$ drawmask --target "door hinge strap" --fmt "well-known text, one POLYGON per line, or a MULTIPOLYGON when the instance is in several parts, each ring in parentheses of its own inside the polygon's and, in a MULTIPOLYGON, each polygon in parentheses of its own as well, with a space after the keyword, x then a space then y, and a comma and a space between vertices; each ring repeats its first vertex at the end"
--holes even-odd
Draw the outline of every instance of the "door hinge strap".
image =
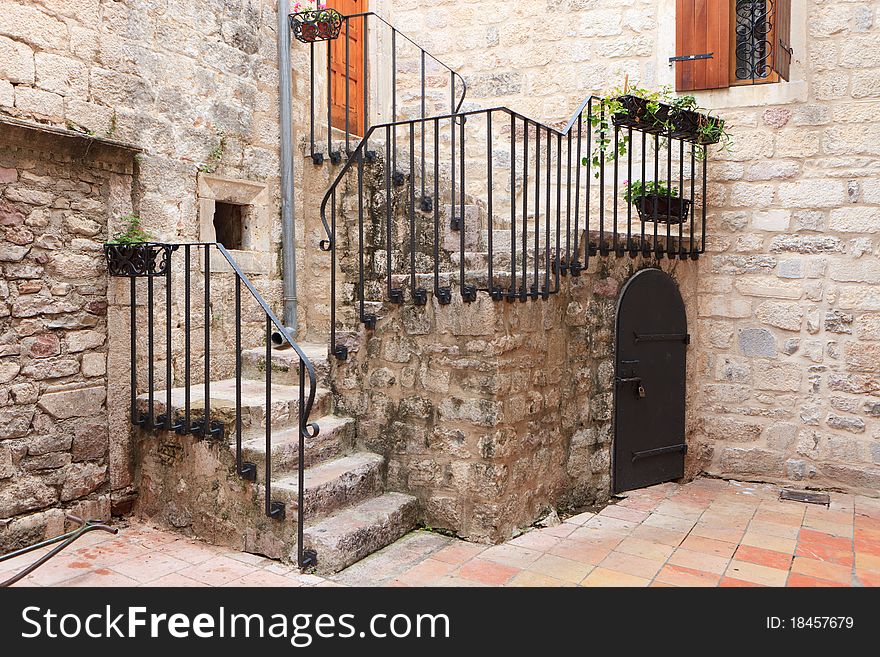
POLYGON ((635 342, 683 342, 686 344, 690 344, 690 333, 660 334, 644 334, 634 333, 635 342))
POLYGON ((632 453, 632 460, 633 462, 641 459, 664 455, 667 454, 680 452, 686 455, 687 451, 687 445, 684 443, 676 445, 653 449, 635 452, 632 453))
POLYGON ((670 65, 675 62, 681 62, 699 60, 709 59, 713 58, 714 53, 703 53, 701 54, 694 54, 671 57, 669 59, 670 65))

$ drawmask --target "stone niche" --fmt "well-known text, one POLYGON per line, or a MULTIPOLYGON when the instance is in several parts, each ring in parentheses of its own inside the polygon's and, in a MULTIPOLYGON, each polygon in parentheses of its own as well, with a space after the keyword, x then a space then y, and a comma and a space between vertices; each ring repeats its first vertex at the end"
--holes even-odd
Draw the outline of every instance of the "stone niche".
POLYGON ((0 553, 61 534, 65 527, 65 511, 85 518, 106 518, 110 516, 111 470, 114 464, 125 470, 123 449, 109 440, 121 429, 127 440, 126 402, 122 402, 122 424, 114 423, 115 391, 107 391, 109 346, 107 280, 102 244, 107 237, 108 217, 131 213, 135 149, 122 144, 0 116, 0 386, 0 553))
MULTIPOLYGON (((692 317, 696 288, 695 263, 594 257, 582 276, 562 278, 562 291, 547 300, 513 304, 493 301, 484 293, 472 304, 464 304, 454 287, 451 305, 406 306, 388 311, 373 333, 359 332, 348 361, 339 364, 333 374, 341 409, 358 418, 358 439, 369 449, 388 456, 388 488, 419 496, 426 525, 450 530, 467 539, 486 542, 504 541, 554 507, 575 510, 608 501, 610 492, 616 306, 622 284, 638 269, 657 265, 676 279, 692 317)), ((698 360, 691 353, 687 367, 691 379, 698 360)), ((688 436, 693 432, 690 402, 688 406, 688 436)))
MULTIPOLYGON (((272 247, 272 225, 269 209, 270 199, 267 183, 227 178, 200 172, 198 179, 200 240, 204 242, 220 242, 229 250, 239 267, 247 274, 274 275, 277 269, 275 251, 272 247)), ((222 255, 215 252, 212 257, 212 269, 224 270, 229 267, 222 255)))

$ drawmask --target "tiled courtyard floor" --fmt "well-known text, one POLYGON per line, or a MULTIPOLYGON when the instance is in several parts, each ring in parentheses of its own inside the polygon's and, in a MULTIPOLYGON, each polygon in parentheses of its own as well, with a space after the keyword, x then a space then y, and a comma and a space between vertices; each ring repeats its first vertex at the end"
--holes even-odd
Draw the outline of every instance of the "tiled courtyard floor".
MULTIPOLYGON (((598 513, 583 513, 553 527, 533 530, 499 546, 478 545, 427 532, 415 532, 331 578, 299 574, 295 569, 261 557, 214 547, 132 521, 121 527, 118 537, 93 531, 74 550, 58 556, 16 586, 579 586, 880 586, 880 499, 831 493, 831 508, 778 499, 778 487, 702 479, 683 485, 665 484, 634 492, 598 513)), ((34 557, 30 555, 0 565, 0 581, 34 557)))

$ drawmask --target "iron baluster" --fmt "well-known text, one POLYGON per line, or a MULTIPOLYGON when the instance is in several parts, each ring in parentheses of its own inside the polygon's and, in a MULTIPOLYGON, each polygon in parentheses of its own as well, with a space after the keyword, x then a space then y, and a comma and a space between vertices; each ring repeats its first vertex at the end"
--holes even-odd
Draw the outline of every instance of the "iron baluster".
MULTIPOLYGON (((605 150, 608 146, 607 139, 607 135, 605 131, 605 106, 603 102, 600 108, 600 118, 599 139, 602 147, 599 158, 599 242, 598 249, 602 256, 607 256, 608 250, 605 240, 605 172, 606 153, 605 150)), ((617 160, 617 155, 615 152, 615 165, 617 160)))
POLYGON ((493 184, 494 162, 493 149, 492 118, 493 114, 490 110, 486 115, 487 121, 487 203, 488 225, 487 245, 488 249, 488 262, 487 285, 490 296, 495 300, 500 300, 500 292, 496 292, 494 280, 494 256, 493 252, 494 242, 493 184))
MULTIPOLYGON (((654 241, 654 252, 656 257, 659 258, 663 255, 659 244, 658 227, 658 209, 659 193, 653 194, 653 219, 654 241)), ((655 185, 654 189, 659 192, 657 184, 659 181, 659 135, 655 134, 654 137, 654 179, 655 185)))
POLYGON ((204 364, 204 424, 202 428, 204 437, 209 437, 211 434, 211 415, 210 410, 211 406, 210 391, 210 340, 211 336, 210 327, 211 293, 210 287, 211 271, 211 254, 209 246, 204 245, 205 279, 204 302, 205 300, 204 321, 204 341, 205 345, 204 364))
POLYGON ((461 293, 465 302, 471 302, 476 301, 477 293, 476 286, 466 284, 465 279, 465 246, 466 224, 466 205, 465 178, 466 174, 465 157, 465 131, 466 117, 462 116, 460 119, 460 149, 459 149, 461 173, 460 178, 460 201, 461 221, 459 238, 460 242, 461 264, 460 262, 461 286, 461 293))
POLYGON ((330 314, 331 314, 330 322, 331 344, 333 355, 344 361, 347 350, 339 346, 336 341, 336 261, 337 256, 336 239, 336 192, 334 188, 331 198, 331 236, 329 243, 331 258, 330 276, 331 298, 330 314))
POLYGON ((567 136, 567 163, 566 202, 566 255, 564 263, 561 268, 563 274, 566 274, 571 261, 571 232, 572 186, 571 182, 572 160, 572 133, 569 129, 567 136))
POLYGON ((701 244, 701 253, 705 253, 706 249, 707 196, 707 172, 708 146, 703 146, 703 154, 702 163, 703 167, 702 176, 702 221, 701 244))
POLYGON ((695 200, 695 144, 691 142, 690 153, 690 199, 691 203, 690 208, 690 223, 689 246, 689 250, 691 258, 695 257, 694 244, 694 215, 696 211, 695 200))
MULTIPOLYGON (((632 236, 632 205, 627 201, 627 239, 626 248, 632 258, 636 253, 632 236)), ((629 126, 627 137, 628 148, 627 179, 627 184, 632 184, 633 155, 634 145, 632 137, 632 128, 629 126)), ((615 203, 617 203, 618 193, 615 187, 615 203)))
POLYGON ((191 250, 190 245, 186 243, 184 251, 184 260, 185 274, 184 278, 185 296, 184 300, 185 346, 184 385, 185 402, 183 433, 191 433, 191 393, 190 389, 191 379, 191 265, 191 250))
POLYGON ((671 244, 671 234, 672 184, 672 132, 670 129, 669 137, 667 141, 667 203, 666 226, 666 241, 665 252, 668 257, 672 257, 671 244))
POLYGON ((410 247, 410 261, 411 277, 410 282, 412 299, 416 305, 425 305, 427 302, 427 291, 417 288, 416 267, 416 230, 415 197, 416 190, 415 185, 415 122, 409 124, 410 140, 410 178, 409 201, 410 247))
MULTIPOLYGON (((586 200, 584 248, 585 260, 585 267, 589 267, 589 259, 593 252, 593 248, 590 239, 591 195, 592 163, 592 122, 589 117, 592 117, 593 106, 592 105, 592 98, 590 98, 587 105, 588 111, 586 157, 587 162, 586 187, 586 200)), ((579 150, 577 166, 580 167, 582 163, 579 150)), ((576 258, 579 253, 576 248, 576 258)), ((579 273, 580 269, 579 267, 576 273, 579 273)))
MULTIPOLYGON (((439 272, 440 212, 440 205, 438 201, 433 204, 434 218, 433 260, 434 272, 434 293, 439 303, 448 303, 447 295, 441 294, 439 272)), ((440 158, 439 137, 440 126, 439 119, 434 119, 433 125, 434 133, 434 199, 439 201, 439 176, 440 174, 439 163, 440 158)))
POLYGON ((540 128, 536 123, 535 128, 536 133, 535 148, 535 215, 534 230, 535 234, 534 245, 534 277, 531 291, 533 299, 537 299, 539 290, 539 263, 540 247, 539 243, 540 237, 540 205, 541 195, 540 191, 541 175, 540 169, 541 155, 541 132, 540 128))
POLYGON ((613 229, 612 245, 615 253, 619 258, 621 254, 618 231, 618 205, 619 169, 619 134, 620 130, 619 126, 615 125, 614 130, 614 160, 613 183, 613 193, 612 197, 613 209, 612 213, 613 229))
POLYGON ((172 269, 170 261, 166 270, 165 321, 165 334, 166 348, 165 352, 166 364, 165 372, 166 390, 164 428, 169 431, 173 429, 172 422, 172 389, 173 385, 172 376, 171 328, 172 302, 171 298, 172 288, 172 280, 171 275, 172 269))
POLYGON ((319 163, 316 151, 315 132, 315 44, 313 41, 310 45, 310 154, 315 164, 319 163))
POLYGON ((516 282, 517 277, 516 254, 516 205, 515 201, 516 197, 516 128, 515 117, 511 112, 510 139, 511 150, 510 159, 511 173, 510 186, 510 243, 511 278, 507 301, 515 301, 517 293, 516 282))
POLYGON ((148 284, 148 362, 148 425, 150 429, 155 428, 154 407, 154 284, 153 277, 149 277, 147 282, 148 284))
POLYGON ((136 278, 131 276, 130 283, 130 359, 131 363, 130 380, 130 408, 131 422, 134 424, 140 424, 140 415, 137 405, 137 330, 136 303, 136 278))
MULTIPOLYGON (((646 183, 647 153, 647 133, 642 131, 642 149, 641 154, 642 158, 641 175, 641 182, 644 190, 646 183)), ((640 213, 640 220, 641 250, 643 257, 648 257, 650 253, 646 238, 645 219, 640 213)), ((630 208, 633 201, 637 201, 631 195, 630 208)), ((642 202, 638 200, 640 206, 642 202)))
POLYGON ((387 280, 388 295, 389 299, 392 303, 403 303, 403 295, 402 290, 393 288, 392 269, 392 233, 393 211, 392 180, 393 173, 392 164, 392 146, 391 144, 392 134, 390 125, 386 127, 385 185, 386 219, 386 258, 387 280))
POLYGON ((272 451, 271 428, 272 406, 272 363, 271 344, 272 324, 270 316, 266 315, 265 334, 265 357, 266 365, 265 384, 266 388, 265 401, 265 470, 264 475, 265 511, 267 516, 272 517, 271 483, 272 471, 272 451))
MULTIPOLYGON (((242 472, 242 354, 241 331, 241 280, 236 276, 235 293, 235 347, 236 351, 235 368, 235 395, 236 399, 235 410, 236 434, 235 441, 236 453, 236 471, 240 476, 242 472)), ((266 368, 270 367, 271 363, 267 361, 266 368)))
POLYGON ((306 564, 304 545, 304 490, 305 484, 304 480, 305 460, 305 438, 307 434, 306 425, 306 418, 304 414, 305 402, 304 393, 305 381, 304 362, 300 358, 299 367, 299 393, 298 416, 298 463, 297 468, 298 478, 297 501, 297 563, 300 568, 305 568, 306 564))
MULTIPOLYGON (((581 152, 582 144, 583 116, 578 116, 577 125, 576 152, 575 161, 575 187, 574 220, 573 246, 569 262, 569 272, 574 276, 579 276, 581 269, 579 259, 579 223, 580 201, 581 169, 581 162, 582 156, 581 152)), ((589 231, 584 239, 589 240, 589 231)), ((586 176, 589 177, 589 168, 586 176)), ((589 190, 589 183, 586 188, 589 190)))
POLYGON ((364 187, 363 183, 364 175, 364 158, 358 154, 357 161, 357 186, 358 208, 358 291, 359 313, 360 321, 366 324, 369 329, 375 328, 375 316, 370 314, 369 318, 365 313, 365 276, 364 255, 365 251, 364 228, 364 187))
POLYGON ((560 274, 561 264, 560 259, 561 237, 561 211, 562 199, 561 195, 562 185, 562 174, 561 170, 562 164, 562 133, 557 133, 557 171, 556 175, 557 189, 556 215, 555 268, 555 292, 558 292, 560 288, 560 274))
POLYGON ((397 50, 396 46, 397 34, 397 30, 392 27, 392 55, 391 59, 392 73, 392 137, 393 141, 392 152, 392 171, 396 183, 397 181, 397 80, 397 50))
POLYGON ((519 292, 519 298, 521 302, 525 302, 527 298, 528 272, 528 256, 527 252, 528 242, 528 195, 529 131, 528 120, 524 118, 523 123, 524 130, 523 151, 523 187, 522 214, 523 218, 522 237, 522 282, 519 292))
POLYGON ((685 212, 684 183, 684 140, 679 140, 680 149, 679 158, 680 190, 679 196, 680 216, 681 220, 678 224, 678 241, 676 250, 680 259, 684 259, 686 254, 683 248, 683 238, 682 233, 684 224, 685 212))
POLYGON ((426 191, 426 152, 425 125, 424 120, 426 116, 426 53, 422 48, 421 53, 421 112, 420 116, 422 120, 420 124, 421 158, 421 210, 430 212, 430 208, 427 204, 426 191))
POLYGON ((551 180, 552 158, 552 144, 550 131, 548 128, 547 133, 546 149, 547 153, 546 193, 545 242, 545 256, 544 260, 545 274, 545 282, 542 294, 544 299, 548 298, 550 290, 550 242, 551 220, 551 180))

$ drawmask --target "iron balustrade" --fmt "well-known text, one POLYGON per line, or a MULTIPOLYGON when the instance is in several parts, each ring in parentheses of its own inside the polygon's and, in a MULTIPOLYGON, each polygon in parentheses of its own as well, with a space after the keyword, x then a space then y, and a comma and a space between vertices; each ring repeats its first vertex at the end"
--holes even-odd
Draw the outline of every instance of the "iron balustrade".
MULTIPOLYGON (((317 385, 314 365, 227 250, 220 243, 159 244, 171 260, 161 276, 145 276, 146 307, 138 313, 139 276, 130 277, 130 302, 131 422, 146 430, 173 431, 182 435, 190 434, 205 438, 226 439, 226 424, 211 407, 211 377, 227 366, 227 362, 213 363, 211 354, 213 286, 218 276, 231 273, 234 281, 234 333, 235 357, 234 368, 235 396, 233 425, 236 472, 244 480, 257 481, 257 464, 243 460, 242 383, 243 379, 242 340, 243 320, 242 303, 243 289, 251 296, 264 331, 265 349, 265 448, 264 477, 265 515, 281 521, 286 517, 285 504, 272 500, 272 375, 273 339, 293 349, 298 357, 299 386, 297 411, 298 441, 298 480, 297 529, 298 565, 302 568, 313 563, 313 555, 303 549, 305 440, 317 437, 320 427, 308 420, 316 397, 317 385), (175 377, 172 364, 178 354, 172 351, 174 326, 183 332, 182 379, 184 400, 182 412, 174 410, 173 387, 182 377, 175 377), (194 354, 193 339, 196 334, 194 314, 204 321, 202 382, 194 382, 198 354, 194 354), (177 284, 173 275, 182 266, 183 303, 174 304, 173 293, 177 284), (139 403, 138 374, 146 366, 146 409, 139 403), (192 273, 202 270, 204 288, 201 294, 195 293, 192 273), (157 388, 164 383, 164 414, 156 412, 157 388), (228 267, 228 271, 212 271, 212 256, 215 252, 228 267), (146 333, 146 363, 139 358, 139 337, 142 331, 146 333), (201 411, 193 402, 192 392, 201 386, 204 399, 201 411), (156 286, 164 280, 164 304, 156 306, 156 286), (164 359, 164 381, 157 382, 157 357, 164 359), (164 335, 164 346, 157 343, 157 333, 164 335), (165 311, 157 318, 157 307, 165 311)), ((220 293, 229 292, 228 287, 221 286, 220 293)))
POLYGON ((338 269, 341 265, 337 229, 349 177, 356 177, 357 237, 341 257, 357 257, 355 289, 358 319, 369 329, 375 327, 378 316, 367 307, 370 300, 403 304, 407 284, 413 304, 425 305, 428 289, 419 284, 430 271, 433 278, 433 293, 441 306, 451 302, 452 292, 440 269, 457 269, 458 286, 463 302, 473 302, 481 290, 497 301, 546 299, 560 290, 560 276, 579 276, 594 255, 697 259, 706 247, 707 146, 654 129, 650 133, 606 118, 600 98, 587 97, 563 129, 547 126, 502 106, 371 126, 333 181, 321 204, 321 216, 326 235, 319 248, 330 253, 330 350, 339 360, 347 358, 347 348, 337 342, 338 269), (486 273, 468 271, 467 259, 473 255, 467 233, 485 231, 486 273), (379 167, 384 213, 364 200, 367 167, 379 167), (451 231, 458 231, 457 253, 441 247, 441 200, 448 203, 451 231), (646 187, 665 192, 644 195, 621 206, 626 185, 636 174, 646 187), (373 250, 380 252, 384 246, 384 273, 366 267, 373 250), (367 144, 384 141, 384 163, 368 155, 367 144), (373 278, 382 275, 383 300, 366 293, 373 278), (468 206, 478 201, 486 210, 486 221, 468 217, 468 206), (397 147, 409 154, 409 171, 398 172, 397 147), (433 188, 432 204, 416 204, 417 190, 433 188), (394 231, 395 209, 406 213, 407 230, 394 231), (419 163, 414 156, 420 145, 417 135, 432 146, 419 163), (421 270, 416 260, 431 259, 431 265, 421 270), (449 190, 441 190, 440 178, 450 180, 449 190), (384 220, 384 231, 376 231, 375 224, 384 220), (470 193, 467 181, 478 178, 470 193))
MULTIPOLYGON (((309 44, 310 116, 309 154, 315 164, 320 165, 325 162, 325 154, 321 149, 322 143, 326 145, 326 155, 333 164, 338 164, 351 154, 352 136, 359 140, 370 132, 371 116, 390 112, 392 129, 396 135, 398 122, 404 112, 416 113, 423 119, 431 115, 428 101, 437 97, 429 92, 441 83, 449 87, 450 96, 447 111, 452 114, 461 110, 467 94, 467 86, 462 76, 427 51, 380 16, 371 11, 342 17, 343 24, 338 39, 344 39, 343 53, 344 101, 337 99, 345 107, 341 125, 334 126, 333 115, 334 92, 333 87, 333 40, 309 44), (418 69, 418 94, 411 94, 408 104, 400 98, 401 77, 415 65, 418 69), (316 90, 320 81, 317 76, 319 70, 325 74, 326 96, 326 117, 318 105, 319 95, 316 90), (381 45, 391 50, 377 54, 376 60, 387 64, 373 66, 371 59, 370 34, 375 35, 376 49, 381 45), (352 98, 352 76, 355 72, 360 75, 362 98, 352 98), (334 129, 340 131, 345 142, 345 154, 334 149, 334 129), (352 117, 355 101, 362 102, 362 115, 356 123, 352 117), (361 70, 355 71, 353 45, 363 60, 361 70), (360 26, 360 44, 356 44, 353 34, 353 26, 360 26), (318 133, 326 119, 326 142, 318 133), (391 99, 390 107, 379 107, 378 100, 391 99), (381 38, 390 34, 390 45, 382 43, 381 38), (370 86, 375 78, 375 87, 371 95, 370 86), (378 101, 371 107, 371 98, 378 101), (325 63, 319 61, 325 56, 325 63), (401 57, 406 65, 401 65, 401 57)), ((421 140, 421 167, 425 166, 426 142, 423 134, 421 140)), ((422 188, 422 198, 427 199, 426 190, 422 188)), ((397 152, 395 148, 392 154, 395 164, 397 152)), ((363 148, 364 152, 371 156, 369 149, 363 148)))

